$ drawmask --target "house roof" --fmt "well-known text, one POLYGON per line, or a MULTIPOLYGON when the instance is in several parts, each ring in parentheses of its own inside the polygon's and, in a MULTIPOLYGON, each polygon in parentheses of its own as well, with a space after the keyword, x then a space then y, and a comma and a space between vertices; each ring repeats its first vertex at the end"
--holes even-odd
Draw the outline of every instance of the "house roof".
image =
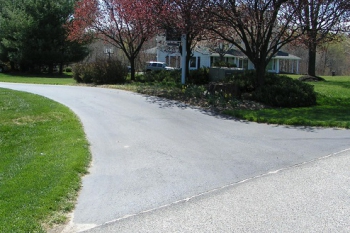
POLYGON ((280 51, 278 51, 276 55, 272 58, 278 59, 291 60, 301 60, 301 58, 294 55, 290 54, 286 52, 280 51))
MULTIPOLYGON (((200 46, 196 46, 194 50, 199 53, 203 54, 204 55, 208 55, 212 57, 220 57, 220 54, 217 52, 206 47, 200 46)), ((293 60, 301 60, 301 58, 283 51, 278 51, 274 57, 272 58, 274 59, 293 60)), ((230 49, 225 55, 225 57, 232 57, 245 58, 247 57, 244 53, 239 50, 234 49, 230 49)), ((144 53, 151 54, 157 54, 157 47, 155 47, 143 51, 144 53)), ((180 53, 176 52, 177 55, 180 55, 180 53)))
MULTIPOLYGON (((274 57, 272 58, 276 59, 293 60, 301 60, 301 58, 283 51, 278 51, 274 57)), ((225 55, 225 57, 234 57, 245 58, 247 57, 244 53, 239 50, 231 49, 225 55)), ((220 53, 214 52, 210 55, 213 57, 218 57, 221 55, 219 54, 220 53)))
MULTIPOLYGON (((229 50, 225 53, 225 57, 234 57, 245 58, 246 56, 245 54, 238 50, 232 49, 230 50, 229 50)), ((218 52, 214 51, 211 54, 212 57, 218 57, 221 55, 218 52)))

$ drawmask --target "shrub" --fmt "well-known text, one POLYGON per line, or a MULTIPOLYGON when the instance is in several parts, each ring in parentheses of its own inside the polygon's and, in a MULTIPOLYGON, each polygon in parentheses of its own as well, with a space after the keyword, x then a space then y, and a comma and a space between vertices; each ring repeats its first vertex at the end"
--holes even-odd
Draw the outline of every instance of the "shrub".
POLYGON ((189 99, 192 98, 200 98, 204 97, 205 89, 205 87, 204 86, 190 85, 185 85, 183 86, 182 87, 182 91, 184 95, 184 97, 189 99))
POLYGON ((66 67, 65 70, 65 72, 72 72, 72 67, 66 67))
POLYGON ((191 84, 199 85, 208 84, 209 82, 209 69, 207 68, 202 68, 195 70, 191 70, 188 79, 188 83, 191 84))
POLYGON ((237 67, 237 65, 233 63, 229 63, 224 61, 217 61, 212 64, 216 67, 237 67))
POLYGON ((314 91, 313 86, 302 82, 298 80, 294 80, 288 77, 289 76, 270 74, 266 76, 265 85, 256 89, 253 93, 253 99, 257 101, 271 106, 278 107, 304 107, 311 106, 316 104, 316 94, 314 91))
POLYGON ((139 77, 138 80, 138 81, 151 82, 161 82, 168 83, 166 82, 176 83, 180 82, 181 75, 179 70, 160 70, 158 71, 149 71, 144 73, 143 76, 139 77))
POLYGON ((256 89, 257 86, 256 73, 254 70, 249 70, 247 71, 241 72, 236 74, 230 78, 229 78, 225 81, 230 82, 232 82, 238 87, 239 91, 243 93, 246 92, 250 92, 256 89))
POLYGON ((79 83, 92 83, 93 81, 93 75, 94 77, 92 66, 93 66, 92 63, 78 63, 73 66, 73 79, 77 81, 79 83))
POLYGON ((107 84, 125 83, 127 75, 127 70, 126 66, 117 60, 104 60, 100 59, 90 63, 80 63, 76 64, 73 68, 73 77, 77 82, 82 83, 107 84))

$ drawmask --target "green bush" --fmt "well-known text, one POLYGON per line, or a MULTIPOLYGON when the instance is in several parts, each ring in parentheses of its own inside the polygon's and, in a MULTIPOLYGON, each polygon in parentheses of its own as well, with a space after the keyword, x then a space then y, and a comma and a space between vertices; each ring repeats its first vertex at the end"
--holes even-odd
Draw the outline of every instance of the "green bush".
POLYGON ((254 70, 250 70, 238 73, 237 73, 233 76, 229 78, 227 78, 226 82, 232 82, 239 88, 240 92, 244 93, 245 92, 250 92, 256 89, 257 86, 256 73, 254 70))
POLYGON ((72 72, 72 67, 66 67, 65 70, 65 72, 72 72))
POLYGON ((237 65, 233 63, 234 64, 223 61, 217 61, 212 64, 216 67, 237 67, 237 65))
POLYGON ((191 70, 188 79, 188 83, 191 84, 199 85, 208 84, 209 82, 209 69, 207 68, 202 68, 195 70, 191 70))
POLYGON ((102 60, 102 59, 94 62, 86 63, 80 63, 76 64, 73 68, 73 78, 79 83, 84 83, 105 84, 110 84, 125 83, 127 75, 127 70, 126 66, 117 60, 102 60))
POLYGON ((302 82, 298 80, 294 80, 288 76, 272 74, 266 75, 265 84, 261 87, 257 88, 253 93, 253 99, 264 104, 276 107, 304 107, 311 106, 316 104, 316 94, 314 91, 313 86, 302 82))
POLYGON ((82 83, 92 83, 94 75, 95 75, 93 71, 93 63, 78 63, 73 66, 73 79, 77 81, 75 82, 82 83))
POLYGON ((167 82, 175 83, 179 83, 180 81, 181 75, 179 70, 160 70, 158 71, 149 71, 144 73, 143 76, 138 77, 137 81, 144 82, 158 82, 169 83, 167 82))

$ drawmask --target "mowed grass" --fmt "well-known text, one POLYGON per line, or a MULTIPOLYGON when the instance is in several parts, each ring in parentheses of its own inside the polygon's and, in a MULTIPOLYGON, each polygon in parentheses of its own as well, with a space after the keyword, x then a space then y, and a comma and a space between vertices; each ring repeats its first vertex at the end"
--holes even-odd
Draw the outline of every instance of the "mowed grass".
POLYGON ((48 99, 37 95, 0 88, 0 232, 45 232, 48 227, 66 221, 65 214, 73 209, 77 193, 81 185, 81 176, 86 173, 90 158, 89 147, 79 119, 66 107, 48 99))
MULTIPOLYGON (((350 128, 350 76, 324 76, 326 82, 308 82, 315 87, 314 88, 317 93, 317 105, 312 107, 302 108, 281 108, 254 110, 240 110, 224 111, 224 113, 240 118, 251 121, 268 123, 273 124, 298 125, 305 126, 337 127, 342 128, 350 128)), ((293 76, 294 79, 300 76, 293 76)))
POLYGON ((39 84, 63 85, 72 85, 76 84, 76 81, 72 78, 72 74, 70 73, 66 73, 61 76, 54 76, 50 77, 46 76, 32 76, 24 75, 13 73, 0 73, 0 82, 24 83, 39 84))

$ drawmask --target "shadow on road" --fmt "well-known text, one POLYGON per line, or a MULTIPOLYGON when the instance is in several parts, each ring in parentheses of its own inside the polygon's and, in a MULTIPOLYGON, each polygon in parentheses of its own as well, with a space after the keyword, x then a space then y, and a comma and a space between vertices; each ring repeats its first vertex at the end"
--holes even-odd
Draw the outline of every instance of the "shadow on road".
POLYGON ((164 98, 155 96, 151 96, 145 95, 146 97, 146 101, 152 104, 156 104, 161 108, 171 108, 190 109, 195 110, 200 112, 206 115, 212 116, 218 118, 218 119, 231 120, 248 124, 253 122, 251 122, 243 120, 230 116, 222 114, 218 109, 214 108, 205 108, 188 104, 185 103, 180 101, 175 100, 171 100, 164 98))

